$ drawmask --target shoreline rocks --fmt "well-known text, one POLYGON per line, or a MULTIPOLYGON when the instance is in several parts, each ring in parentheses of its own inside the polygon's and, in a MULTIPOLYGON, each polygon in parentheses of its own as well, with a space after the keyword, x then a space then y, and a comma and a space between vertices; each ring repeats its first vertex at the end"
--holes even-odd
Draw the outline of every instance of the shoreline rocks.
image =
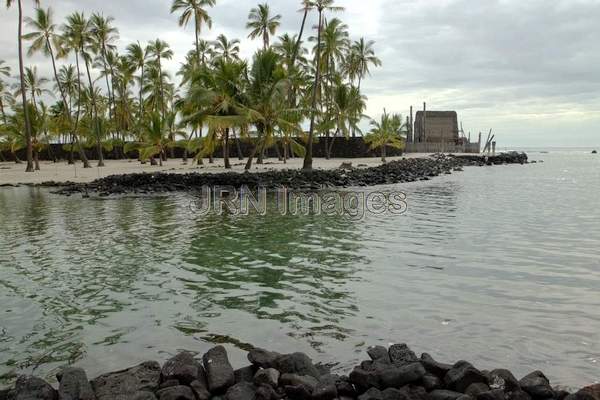
POLYGON ((188 173, 184 174, 168 173, 150 173, 115 175, 99 179, 89 183, 66 183, 46 182, 38 186, 60 188, 55 192, 64 195, 81 194, 86 198, 91 192, 103 196, 129 194, 165 193, 183 191, 199 191, 204 187, 228 186, 237 188, 244 186, 251 188, 262 187, 273 189, 284 187, 297 190, 317 190, 336 187, 358 187, 428 180, 439 175, 450 174, 454 171, 462 171, 464 166, 476 166, 510 164, 525 164, 529 161, 526 153, 510 152, 492 156, 476 155, 461 155, 457 156, 438 154, 428 158, 409 158, 391 162, 377 167, 306 171, 300 170, 281 170, 264 172, 240 173, 231 172, 217 173, 188 173))
POLYGON ((503 369, 488 371, 480 370, 466 360, 451 364, 441 363, 425 352, 419 357, 405 344, 396 344, 387 349, 381 346, 369 348, 368 353, 370 359, 360 362, 348 376, 333 374, 320 368, 304 353, 281 354, 253 348, 248 355, 249 365, 234 371, 223 346, 215 346, 200 358, 186 352, 180 353, 165 362, 163 366, 151 361, 123 370, 102 375, 90 381, 81 368, 66 367, 57 375, 59 386, 57 390, 42 379, 32 376, 19 376, 13 389, 0 390, 0 400, 354 400, 600 400, 600 384, 592 385, 572 393, 552 387, 549 381, 541 371, 535 371, 518 380, 510 371, 503 369))

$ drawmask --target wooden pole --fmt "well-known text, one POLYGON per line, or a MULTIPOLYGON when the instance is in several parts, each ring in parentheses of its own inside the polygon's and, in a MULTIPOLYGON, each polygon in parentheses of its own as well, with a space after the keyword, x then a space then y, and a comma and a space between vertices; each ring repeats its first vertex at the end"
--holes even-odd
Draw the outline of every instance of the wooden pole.
POLYGON ((410 116, 409 127, 409 131, 411 139, 410 141, 413 142, 415 142, 414 134, 413 115, 413 107, 411 104, 410 109, 410 116))
POLYGON ((421 137, 423 142, 427 143, 426 132, 426 102, 424 102, 423 105, 423 110, 422 129, 422 135, 421 137))

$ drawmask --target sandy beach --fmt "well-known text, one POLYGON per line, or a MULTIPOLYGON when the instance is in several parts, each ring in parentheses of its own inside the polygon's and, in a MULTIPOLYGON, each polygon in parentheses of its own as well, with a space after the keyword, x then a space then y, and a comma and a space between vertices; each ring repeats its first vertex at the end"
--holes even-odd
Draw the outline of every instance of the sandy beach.
MULTIPOLYGON (((212 173, 227 172, 223 166, 223 159, 216 159, 212 165, 206 159, 203 166, 192 165, 191 160, 184 166, 181 159, 174 159, 164 162, 162 167, 149 165, 150 163, 142 164, 136 160, 105 160, 105 166, 101 168, 96 167, 96 161, 90 161, 92 168, 84 169, 79 161, 74 165, 69 165, 63 161, 55 163, 48 161, 40 162, 41 171, 30 173, 24 172, 25 164, 18 164, 10 162, 0 163, 0 185, 5 184, 13 185, 20 184, 37 184, 50 181, 59 182, 64 182, 68 181, 81 183, 90 182, 96 179, 112 175, 136 173, 166 172, 175 173, 212 173)), ((381 158, 355 158, 349 159, 337 158, 328 160, 319 158, 313 160, 313 168, 318 169, 335 169, 345 162, 349 162, 355 167, 371 167, 381 165, 381 158)), ((252 172, 287 169, 301 169, 303 160, 299 158, 288 160, 287 164, 274 158, 270 158, 262 165, 253 164, 252 172)), ((245 160, 231 159, 232 169, 227 171, 240 173, 244 172, 245 160)), ((404 158, 412 158, 427 157, 429 154, 407 154, 404 158)), ((397 160, 404 157, 388 157, 387 162, 397 160)))

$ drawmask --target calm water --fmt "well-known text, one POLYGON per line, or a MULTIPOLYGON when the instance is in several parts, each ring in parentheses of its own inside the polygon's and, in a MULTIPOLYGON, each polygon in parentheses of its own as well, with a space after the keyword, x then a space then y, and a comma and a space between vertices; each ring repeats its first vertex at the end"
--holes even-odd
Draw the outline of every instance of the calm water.
POLYGON ((471 360, 480 368, 507 366, 520 376, 534 369, 545 370, 555 383, 577 387, 600 380, 600 157, 583 152, 530 153, 532 159, 544 159, 543 164, 478 168, 426 182, 389 186, 407 193, 408 212, 400 216, 370 216, 359 222, 342 218, 270 215, 266 217, 198 216, 189 211, 190 196, 182 194, 166 198, 135 198, 100 200, 61 197, 46 190, 26 188, 0 189, 0 372, 6 385, 14 374, 29 371, 48 377, 64 363, 76 363, 94 375, 149 359, 164 360, 179 349, 203 352, 214 343, 225 343, 236 366, 243 366, 247 346, 251 344, 281 351, 302 350, 318 361, 339 361, 342 372, 366 357, 364 351, 369 344, 407 342, 418 352, 428 351, 443 361, 471 360))

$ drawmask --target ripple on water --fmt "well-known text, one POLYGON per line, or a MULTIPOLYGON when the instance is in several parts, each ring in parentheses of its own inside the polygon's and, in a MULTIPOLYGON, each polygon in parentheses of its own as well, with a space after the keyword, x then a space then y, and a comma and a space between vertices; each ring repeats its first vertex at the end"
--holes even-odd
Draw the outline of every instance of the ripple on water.
POLYGON ((487 168, 467 168, 464 172, 425 182, 387 186, 381 190, 402 190, 407 194, 408 210, 403 216, 367 215, 360 221, 320 216, 200 216, 189 211, 190 196, 94 200, 52 195, 44 189, 23 188, 0 190, 0 316, 0 373, 8 383, 15 373, 34 370, 48 377, 63 363, 78 363, 93 375, 151 358, 163 360, 179 349, 203 352, 213 343, 225 343, 235 364, 245 362, 242 350, 254 344, 280 351, 300 350, 323 362, 339 361, 338 369, 344 371, 361 360, 367 345, 402 341, 447 361, 468 358, 482 368, 504 366, 520 375, 541 368, 559 384, 580 386, 597 380, 600 354, 600 298, 596 292, 600 284, 600 225, 596 202, 588 193, 600 192, 598 173, 586 157, 548 154, 544 164, 487 168))

